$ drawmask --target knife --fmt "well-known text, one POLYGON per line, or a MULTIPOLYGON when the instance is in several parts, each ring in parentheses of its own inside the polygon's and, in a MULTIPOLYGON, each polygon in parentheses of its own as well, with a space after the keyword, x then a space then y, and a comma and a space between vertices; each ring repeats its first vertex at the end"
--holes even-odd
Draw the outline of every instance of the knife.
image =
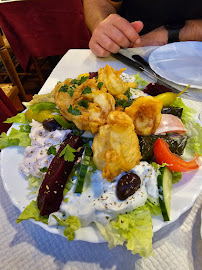
MULTIPOLYGON (((147 74, 147 76, 152 77, 150 78, 155 79, 155 81, 161 85, 165 85, 163 86, 167 87, 174 91, 172 92, 179 93, 179 90, 170 85, 169 83, 154 72, 153 72, 149 66, 150 70, 149 72, 143 65, 138 62, 131 59, 120 53, 115 53, 117 54, 111 54, 114 58, 129 66, 134 69, 139 70, 137 71, 143 72, 147 74)), ((149 65, 145 60, 144 61, 149 65)))

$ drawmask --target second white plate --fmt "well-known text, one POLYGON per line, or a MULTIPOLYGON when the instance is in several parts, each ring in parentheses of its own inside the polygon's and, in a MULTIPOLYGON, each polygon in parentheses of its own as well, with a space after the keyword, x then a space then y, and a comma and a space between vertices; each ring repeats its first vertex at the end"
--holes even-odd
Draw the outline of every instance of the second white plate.
POLYGON ((202 42, 192 41, 188 41, 186 42, 181 42, 169 44, 160 47, 152 52, 149 58, 149 63, 152 69, 158 74, 162 77, 168 80, 181 85, 186 85, 191 84, 191 87, 196 88, 202 89, 202 42))

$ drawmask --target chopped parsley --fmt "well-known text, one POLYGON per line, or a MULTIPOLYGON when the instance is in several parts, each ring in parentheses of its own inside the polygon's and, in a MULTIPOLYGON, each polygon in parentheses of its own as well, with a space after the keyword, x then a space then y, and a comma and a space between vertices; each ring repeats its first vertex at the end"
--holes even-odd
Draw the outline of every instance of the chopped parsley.
POLYGON ((39 170, 43 173, 47 172, 48 168, 46 167, 44 167, 39 170))
POLYGON ((73 108, 71 104, 67 111, 71 114, 74 115, 81 115, 82 114, 78 108, 78 106, 76 106, 73 108))
POLYGON ((47 151, 48 156, 49 155, 54 154, 52 155, 56 155, 56 150, 55 146, 50 146, 48 150, 47 151))
POLYGON ((84 94, 92 93, 92 91, 90 87, 88 85, 87 88, 86 86, 82 92, 82 96, 84 94))
POLYGON ((88 107, 88 103, 91 101, 89 100, 80 100, 78 103, 78 105, 83 107, 87 109, 88 107))
POLYGON ((84 82, 90 77, 86 76, 83 76, 79 79, 75 79, 70 82, 73 84, 75 84, 80 85, 84 82))
POLYGON ((64 160, 67 161, 71 162, 73 161, 75 157, 74 152, 78 151, 74 149, 67 144, 60 154, 59 157, 63 156, 64 154, 64 160))
POLYGON ((130 88, 128 88, 124 95, 129 99, 130 99, 132 95, 130 91, 130 88))
POLYGON ((121 106, 121 107, 125 108, 131 106, 131 105, 133 102, 133 100, 128 100, 115 98, 115 107, 121 106))
POLYGON ((98 89, 100 90, 103 85, 103 82, 99 82, 97 85, 98 89))
POLYGON ((63 93, 67 92, 67 90, 69 86, 66 84, 62 86, 61 87, 58 92, 65 92, 63 93))
POLYGON ((67 92, 69 93, 70 97, 72 97, 74 93, 75 89, 75 87, 77 86, 73 85, 71 86, 70 87, 70 88, 67 92))

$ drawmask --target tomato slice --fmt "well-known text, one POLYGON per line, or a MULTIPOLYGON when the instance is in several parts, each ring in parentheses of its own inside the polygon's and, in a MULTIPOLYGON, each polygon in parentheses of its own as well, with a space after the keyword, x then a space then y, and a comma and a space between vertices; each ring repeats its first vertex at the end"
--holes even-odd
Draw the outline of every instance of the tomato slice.
POLYGON ((199 166, 196 161, 197 157, 190 161, 185 161, 176 155, 172 153, 169 149, 169 145, 161 138, 160 138, 158 139, 157 139, 154 145, 154 153, 156 160, 157 163, 161 165, 162 163, 166 163, 167 167, 172 171, 177 172, 184 172, 194 170, 199 168, 199 166))

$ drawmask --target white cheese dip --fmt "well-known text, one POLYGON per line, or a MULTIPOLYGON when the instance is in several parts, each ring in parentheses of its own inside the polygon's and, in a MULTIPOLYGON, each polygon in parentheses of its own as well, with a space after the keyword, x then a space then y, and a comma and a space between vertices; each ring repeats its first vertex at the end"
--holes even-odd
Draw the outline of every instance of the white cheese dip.
POLYGON ((47 154, 47 150, 48 150, 50 146, 55 146, 57 152, 59 148, 61 143, 63 142, 70 130, 58 130, 52 131, 50 132, 45 129, 44 128, 42 124, 34 120, 33 119, 31 125, 32 127, 29 136, 31 139, 31 146, 26 147, 24 153, 24 158, 22 162, 19 167, 20 170, 27 176, 31 175, 34 176, 39 177, 43 177, 44 173, 39 170, 45 167, 47 167, 48 168, 54 156, 53 154, 49 155, 47 154))
MULTIPOLYGON (((64 219, 68 217, 69 215, 76 216, 80 219, 82 226, 86 226, 92 222, 97 221, 103 224, 107 224, 110 220, 116 217, 117 215, 125 213, 130 212, 136 208, 144 205, 147 200, 148 196, 148 190, 150 195, 158 196, 157 181, 156 183, 157 174, 155 170, 151 165, 146 162, 140 162, 140 164, 135 167, 130 171, 136 173, 140 177, 141 181, 141 186, 134 194, 123 201, 119 200, 116 194, 116 187, 119 180, 125 173, 120 174, 114 181, 110 182, 102 178, 102 172, 97 170, 91 175, 91 179, 90 186, 86 187, 82 194, 78 194, 74 193, 75 185, 72 188, 67 194, 68 202, 63 201, 60 208, 60 212, 64 214, 64 219)), ((56 225, 53 219, 50 214, 49 225, 56 225)))

